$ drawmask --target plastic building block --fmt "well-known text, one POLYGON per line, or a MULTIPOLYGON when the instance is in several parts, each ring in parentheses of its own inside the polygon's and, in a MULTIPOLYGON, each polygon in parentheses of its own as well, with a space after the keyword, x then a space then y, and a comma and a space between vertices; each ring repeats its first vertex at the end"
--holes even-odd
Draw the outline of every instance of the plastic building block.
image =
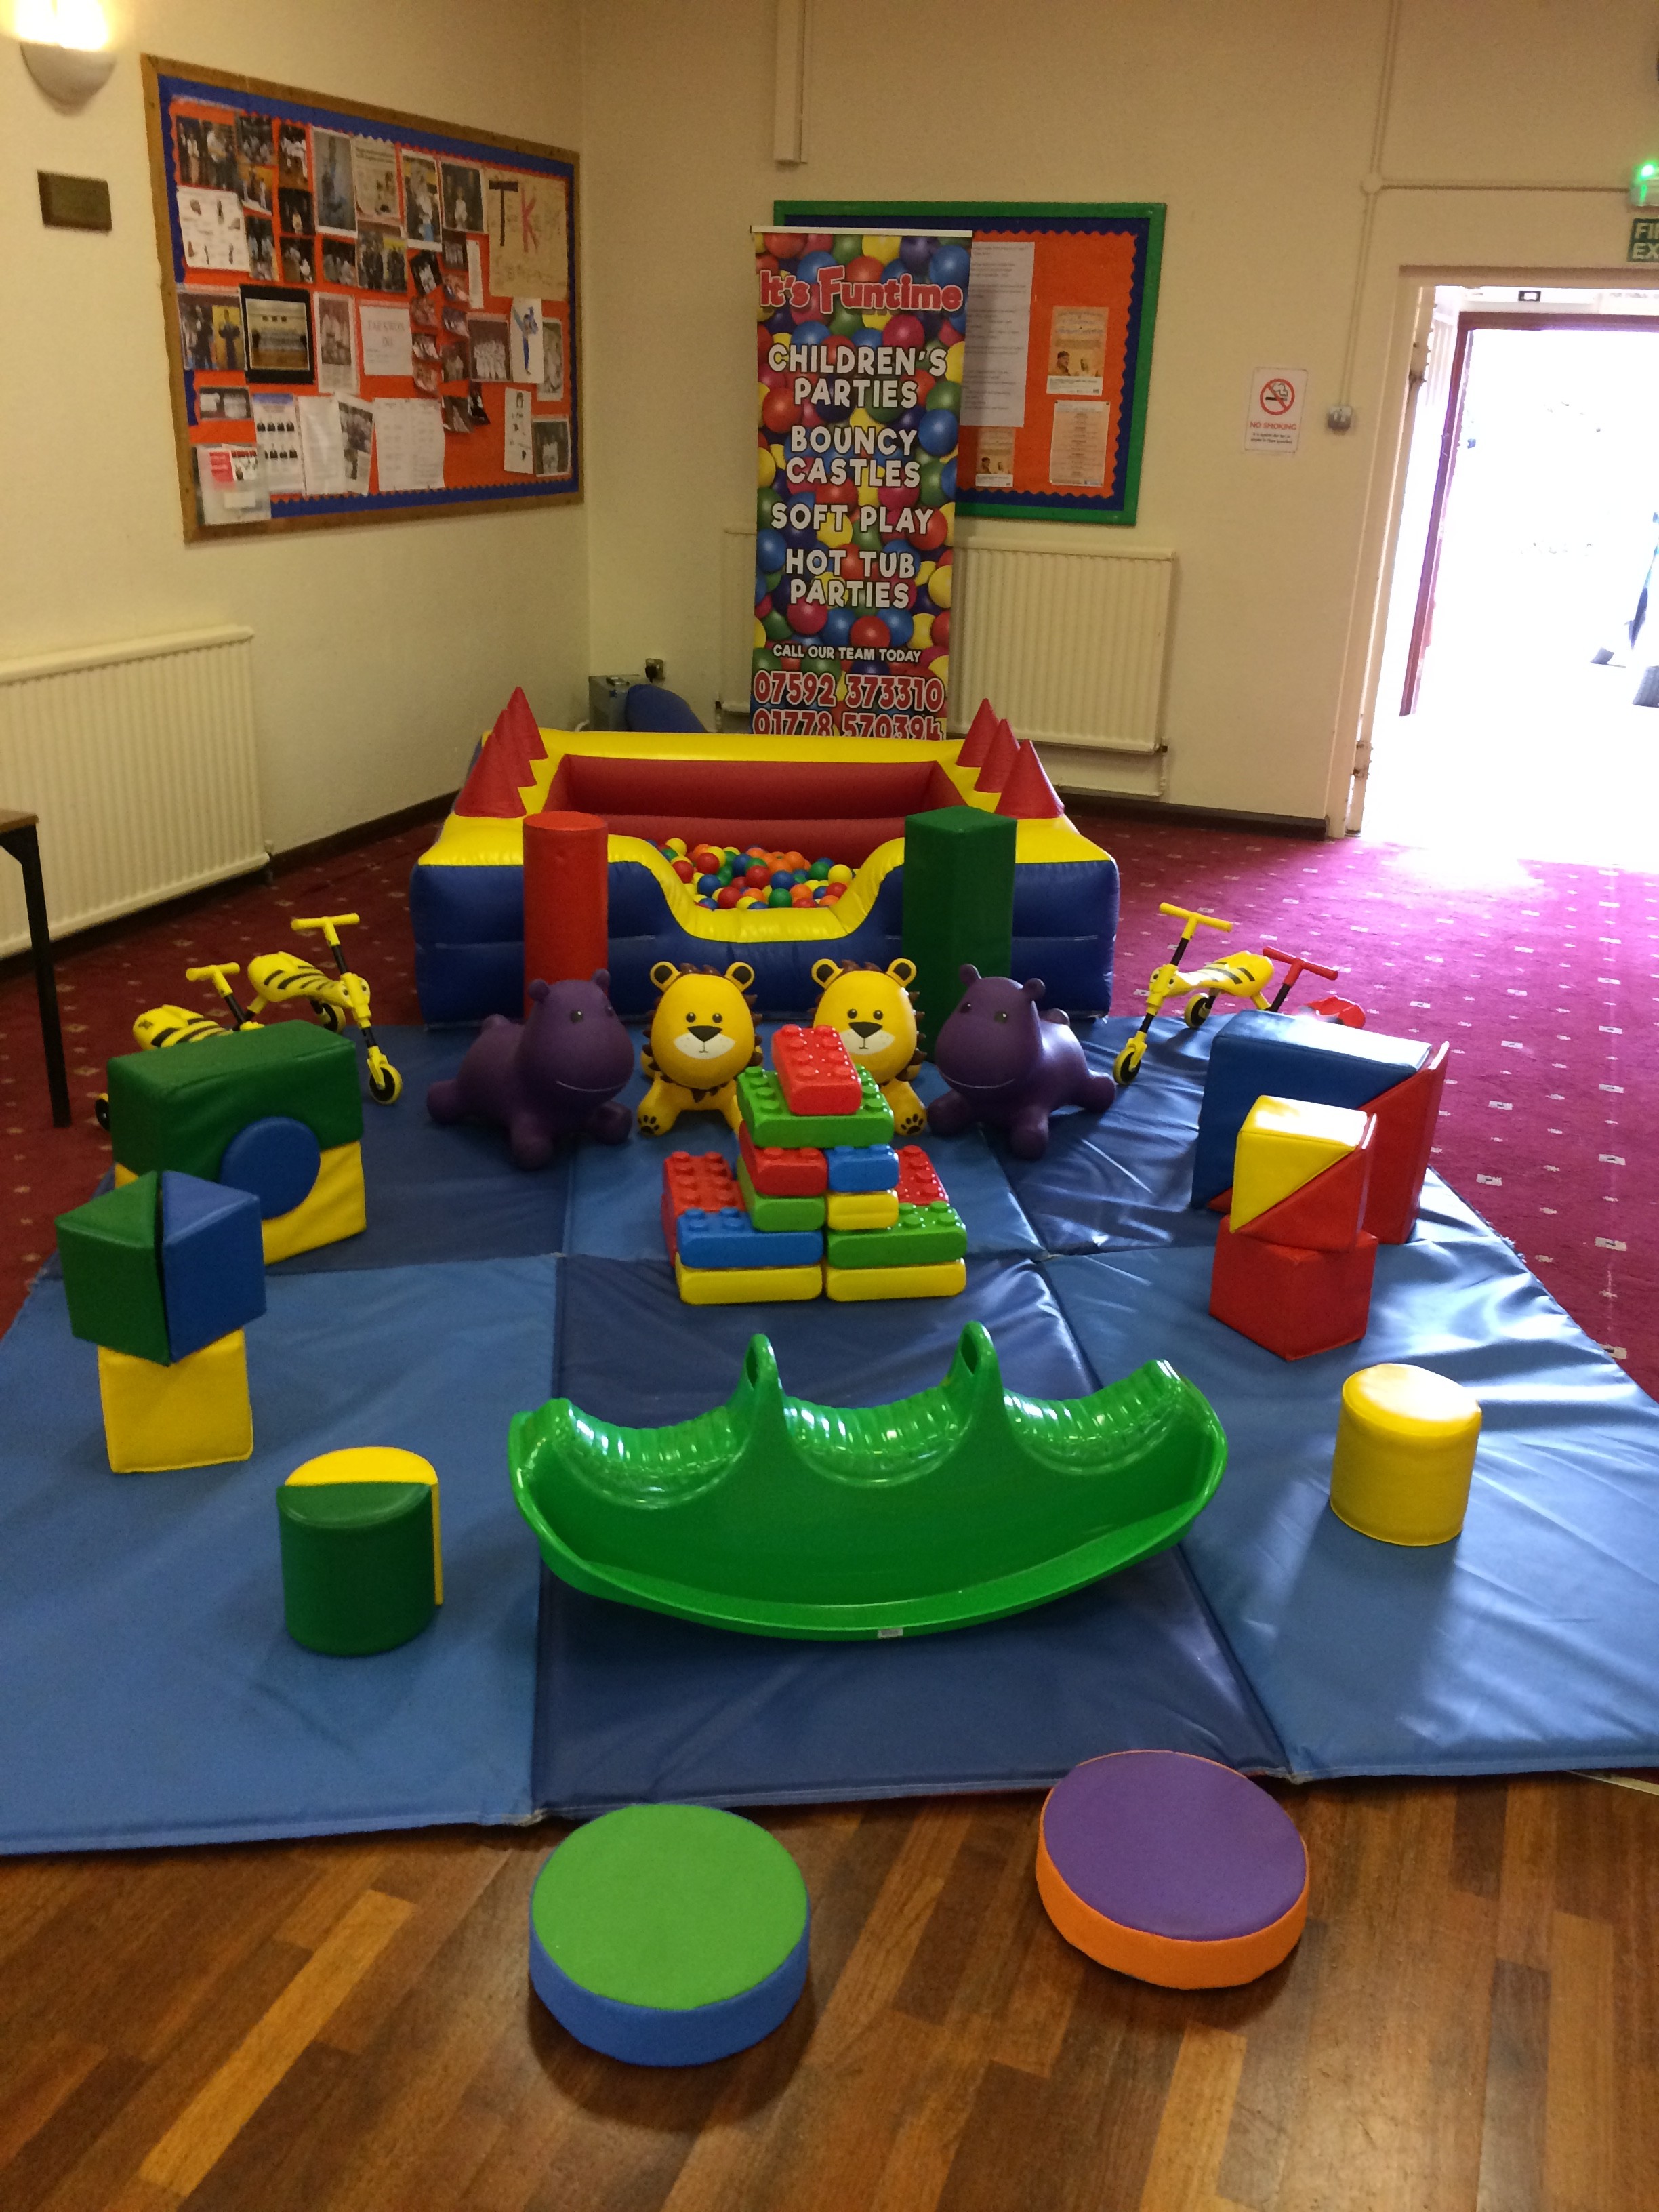
POLYGON ((1298 1359, 1359 1340, 1367 1328, 1377 1239, 1362 1230, 1357 1243, 1349 1250, 1305 1249, 1222 1231, 1217 1239, 1209 1303, 1210 1315, 1285 1360, 1298 1359))
MULTIPOLYGON (((961 967, 971 962, 985 975, 1006 975, 1012 968, 1012 923, 1017 829, 1012 817, 964 805, 914 814, 905 821, 902 949, 917 969, 913 992, 923 1052, 931 1052, 934 1038, 962 995, 961 967)), ((981 788, 1000 788, 986 783, 981 771, 981 788)))
POLYGON ((1358 1147, 1365 1133, 1367 1118, 1361 1109, 1327 1106, 1313 1101, 1265 1096, 1255 1100, 1240 1131, 1236 1150, 1229 1219, 1236 1231, 1278 1204, 1358 1147))
POLYGON ((362 1133, 362 1107, 357 1057, 352 1041, 308 1022, 286 1021, 210 1038, 182 1050, 140 1052, 112 1059, 108 1065, 110 1128, 115 1160, 133 1174, 167 1168, 218 1181, 224 1149, 246 1125, 270 1116, 288 1116, 305 1124, 323 1150, 356 1144, 362 1133))
POLYGON ((715 1213, 741 1206, 741 1194, 726 1158, 719 1153, 693 1155, 682 1151, 670 1154, 664 1163, 660 1209, 666 1247, 672 1258, 677 1249, 676 1221, 679 1214, 690 1211, 715 1213))
POLYGON ((827 1154, 829 1190, 832 1193, 859 1193, 896 1190, 899 1178, 898 1156, 890 1146, 872 1146, 861 1148, 834 1147, 827 1154))
POLYGON ((159 1178, 152 1174, 132 1179, 58 1218, 56 1227, 72 1334, 137 1360, 165 1364, 172 1357, 159 1254, 159 1178))
POLYGON ((366 1198, 360 1143, 353 1142, 322 1151, 316 1181, 302 1202, 290 1212, 264 1220, 262 1224, 262 1241, 266 1265, 363 1232, 366 1227, 366 1198))
POLYGON ((868 1192, 830 1193, 826 1202, 826 1223, 829 1230, 842 1231, 875 1231, 890 1228, 899 1219, 900 1202, 896 1188, 868 1192))
POLYGON ((741 1268, 691 1268, 676 1254, 674 1263, 678 1293, 684 1303, 695 1305, 806 1302, 823 1295, 823 1269, 820 1264, 785 1267, 753 1266, 741 1268))
POLYGON ((966 1287, 965 1261, 919 1265, 854 1267, 825 1266, 824 1285, 827 1297, 835 1303, 862 1303, 913 1298, 945 1297, 960 1294, 966 1287))
POLYGON ((929 1155, 918 1145, 900 1147, 897 1155, 899 1165, 898 1194, 902 1203, 921 1206, 946 1200, 947 1194, 929 1155))
POLYGON ((830 1639, 965 1626, 1044 1602, 1174 1544, 1213 1492, 1225 1463, 1225 1437, 1203 1395, 1161 1360, 1082 1400, 1031 1401, 1005 1390, 992 1338, 969 1322, 943 1384, 892 1405, 830 1408, 786 1397, 769 1340, 751 1339, 737 1388, 727 1403, 682 1425, 644 1431, 602 1423, 561 1399, 514 1418, 508 1445, 515 1495, 554 1575, 585 1591, 734 1630, 830 1639))
POLYGON ((759 1229, 739 1206, 708 1212, 689 1208, 676 1219, 676 1254, 689 1269, 751 1270, 810 1266, 823 1259, 823 1237, 818 1231, 767 1231, 759 1229))
POLYGON ((758 1194, 769 1197, 823 1197, 828 1188, 826 1157, 821 1149, 811 1146, 757 1147, 746 1122, 738 1128, 739 1156, 758 1194))
POLYGON ((963 1260, 967 1249, 965 1224, 947 1201, 939 1200, 922 1207, 900 1203, 896 1220, 890 1226, 830 1231, 826 1242, 825 1257, 833 1267, 844 1270, 931 1265, 963 1260))
POLYGON ((246 1460, 253 1449, 253 1436, 243 1334, 240 1329, 167 1366, 99 1346, 99 1381, 109 1464, 117 1474, 169 1471, 246 1460))
POLYGON ((1339 1517, 1364 1535, 1399 1546, 1431 1546, 1449 1541, 1462 1532, 1483 1414, 1473 1392, 1428 1369, 1388 1362, 1348 1376, 1344 1386, 1331 1478, 1330 1504, 1339 1517))
POLYGON ((1353 1248, 1364 1223, 1376 1129, 1376 1116, 1365 1114, 1361 1144, 1279 1201, 1241 1224, 1235 1212, 1228 1219, 1231 1229, 1240 1235, 1308 1249, 1348 1250, 1353 1248))
POLYGON ((641 2065, 686 2066, 717 2060, 749 2047, 782 2023, 805 1986, 810 1945, 810 1910, 805 1882, 787 1850, 763 1829, 740 1816, 701 1805, 655 1803, 621 1807, 574 1830, 544 1863, 532 1889, 529 1978, 538 1997, 574 2039, 614 2059, 641 2065))
POLYGON ((740 1157, 738 1166, 737 1182, 743 1206, 757 1229, 768 1233, 796 1231, 822 1231, 825 1224, 825 1200, 822 1197, 774 1197, 756 1190, 746 1161, 740 1157))
POLYGON ((261 1316, 267 1308, 260 1214, 257 1200, 248 1192, 167 1170, 160 1178, 161 1250, 162 1286, 171 1358, 179 1360, 261 1316))
POLYGON ((863 1103, 856 1114, 831 1115, 793 1115, 789 1111, 776 1076, 769 1070, 750 1067, 737 1076, 736 1089, 740 1113, 757 1151, 769 1146, 824 1148, 891 1144, 894 1130, 893 1114, 872 1076, 859 1070, 863 1103))
POLYGON ((771 1061, 789 1110, 798 1115, 836 1116, 857 1113, 863 1100, 858 1072, 837 1031, 787 1024, 777 1030, 771 1042, 771 1061))
POLYGON ((426 1626, 443 1597, 437 1477, 429 1463, 411 1452, 383 1446, 331 1451, 296 1468, 276 1493, 285 1622, 291 1636, 307 1648, 333 1656, 357 1656, 383 1651, 406 1642, 426 1626))

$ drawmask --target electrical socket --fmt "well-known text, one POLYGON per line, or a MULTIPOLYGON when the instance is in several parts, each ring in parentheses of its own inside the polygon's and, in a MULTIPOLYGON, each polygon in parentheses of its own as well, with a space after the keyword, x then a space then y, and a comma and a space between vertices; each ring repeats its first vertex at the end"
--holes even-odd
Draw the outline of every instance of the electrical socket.
POLYGON ((665 680, 665 662, 662 658, 647 657, 644 662, 645 680, 649 684, 660 684, 665 680))

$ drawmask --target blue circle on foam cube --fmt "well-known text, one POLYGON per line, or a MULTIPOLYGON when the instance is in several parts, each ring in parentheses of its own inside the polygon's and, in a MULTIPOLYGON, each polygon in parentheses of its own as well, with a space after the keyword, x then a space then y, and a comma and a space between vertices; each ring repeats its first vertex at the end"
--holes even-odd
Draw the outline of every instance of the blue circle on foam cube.
POLYGON ((266 1116, 246 1125, 227 1146, 220 1161, 219 1182, 252 1193, 258 1201, 262 1218, 268 1220, 294 1211, 311 1192, 319 1173, 321 1149, 316 1136, 307 1125, 289 1116, 266 1116))

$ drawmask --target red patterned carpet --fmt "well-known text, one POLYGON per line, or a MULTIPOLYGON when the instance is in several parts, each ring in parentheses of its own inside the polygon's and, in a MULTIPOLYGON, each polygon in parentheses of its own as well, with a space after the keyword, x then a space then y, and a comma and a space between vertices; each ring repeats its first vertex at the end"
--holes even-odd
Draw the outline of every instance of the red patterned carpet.
MULTIPOLYGON (((1169 956, 1176 928, 1156 911, 1162 898, 1235 919, 1233 937, 1201 936, 1198 945, 1257 950, 1266 941, 1342 969, 1341 992, 1365 1006, 1372 1028, 1453 1042, 1435 1165, 1516 1248, 1566 1310, 1648 1389, 1659 1395, 1659 1288, 1655 1270, 1655 1042, 1659 963, 1659 878, 1557 862, 1506 861, 1454 848, 1410 849, 1357 839, 1330 844, 1175 823, 1079 817, 1079 823, 1115 851, 1123 874, 1117 1010, 1132 1011, 1152 966, 1169 956)), ((132 1017, 155 1003, 209 1004, 182 971, 209 959, 240 960, 290 944, 293 915, 356 909, 363 921, 349 938, 381 1023, 417 1022, 405 890, 410 864, 431 836, 420 827, 192 908, 185 917, 137 924, 114 941, 64 958, 59 969, 77 1125, 61 1133, 50 1126, 31 978, 0 985, 0 1164, 10 1169, 0 1237, 0 1320, 9 1319, 52 1244, 52 1217, 87 1196, 108 1163, 108 1146, 90 1115, 106 1056, 130 1048, 132 1017)), ((1323 991, 1309 978, 1290 1004, 1323 991)))

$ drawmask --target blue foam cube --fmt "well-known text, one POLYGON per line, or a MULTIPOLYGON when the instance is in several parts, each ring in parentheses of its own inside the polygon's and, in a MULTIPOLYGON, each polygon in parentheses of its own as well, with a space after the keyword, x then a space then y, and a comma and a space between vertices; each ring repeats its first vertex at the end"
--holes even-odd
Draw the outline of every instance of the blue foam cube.
POLYGON ((1262 1096, 1281 1096, 1345 1108, 1363 1108, 1424 1066, 1434 1048, 1426 1042, 1394 1037, 1304 1016, 1251 1010, 1217 1018, 1199 1122, 1192 1200, 1193 1206, 1204 1206, 1232 1186, 1237 1137, 1255 1101, 1262 1096))
POLYGON ((247 1191, 173 1170, 161 1175, 161 1259, 163 1298, 171 1358, 177 1361, 260 1317, 266 1310, 266 1297, 259 1200, 247 1191))
POLYGON ((867 1193, 896 1189, 899 1179, 899 1164, 896 1152, 891 1146, 877 1144, 866 1147, 836 1146, 826 1149, 829 1191, 841 1193, 867 1193))
POLYGON ((716 1212, 690 1209, 678 1215, 675 1241, 679 1257, 688 1269, 749 1269, 815 1264, 823 1259, 823 1240, 821 1231, 758 1231, 743 1207, 724 1207, 716 1212))

